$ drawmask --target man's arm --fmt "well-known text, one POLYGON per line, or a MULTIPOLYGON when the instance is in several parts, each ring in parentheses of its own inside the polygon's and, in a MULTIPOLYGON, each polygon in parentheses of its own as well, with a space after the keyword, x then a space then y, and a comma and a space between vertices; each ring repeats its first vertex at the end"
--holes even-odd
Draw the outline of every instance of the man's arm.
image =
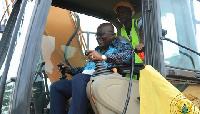
MULTIPOLYGON (((131 64, 132 54, 133 48, 131 44, 126 42, 127 41, 123 41, 115 40, 112 42, 112 46, 116 49, 115 50, 113 53, 109 54, 105 54, 106 58, 105 58, 105 62, 109 63, 120 64, 131 64)), ((88 50, 87 52, 88 58, 89 60, 94 61, 98 60, 103 61, 104 61, 103 57, 102 59, 102 54, 97 52, 97 51, 92 50, 88 50)))
POLYGON ((139 29, 139 42, 143 44, 144 44, 143 32, 143 28, 142 25, 139 29))
POLYGON ((114 53, 110 54, 106 54, 107 60, 105 61, 109 63, 120 64, 131 64, 132 54, 133 48, 130 44, 125 42, 126 41, 120 41, 117 40, 113 41, 113 44, 116 49, 114 53))
POLYGON ((144 42, 143 31, 142 22, 142 18, 139 18, 138 21, 137 25, 139 29, 138 33, 139 43, 135 48, 135 52, 138 53, 145 51, 144 50, 144 42))

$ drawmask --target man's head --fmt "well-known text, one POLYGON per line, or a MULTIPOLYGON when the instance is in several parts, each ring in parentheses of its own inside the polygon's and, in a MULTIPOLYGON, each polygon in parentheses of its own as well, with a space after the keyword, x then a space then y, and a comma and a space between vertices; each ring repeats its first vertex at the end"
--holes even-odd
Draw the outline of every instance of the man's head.
POLYGON ((128 3, 130 2, 123 1, 119 1, 121 2, 118 2, 116 6, 113 8, 115 9, 113 9, 117 16, 117 17, 122 24, 123 24, 127 21, 130 20, 135 13, 134 9, 132 5, 133 4, 128 3))
POLYGON ((97 29, 96 39, 100 47, 100 48, 105 50, 106 48, 107 50, 113 40, 113 38, 115 38, 114 28, 112 24, 110 23, 103 23, 102 25, 101 23, 97 29))

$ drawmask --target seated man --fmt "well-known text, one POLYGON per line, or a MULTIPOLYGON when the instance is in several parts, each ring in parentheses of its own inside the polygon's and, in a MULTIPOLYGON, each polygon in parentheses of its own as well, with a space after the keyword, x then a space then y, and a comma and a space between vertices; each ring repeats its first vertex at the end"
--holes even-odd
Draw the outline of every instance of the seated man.
POLYGON ((73 77, 72 80, 60 80, 56 82, 53 83, 50 88, 50 114, 62 114, 66 113, 66 101, 70 98, 72 97, 72 99, 69 110, 68 114, 86 114, 86 109, 89 102, 87 98, 86 92, 86 88, 87 84, 90 80, 90 78, 95 69, 95 65, 94 61, 102 61, 105 67, 107 68, 112 67, 112 64, 131 64, 131 58, 132 58, 131 54, 133 50, 132 46, 128 43, 124 41, 115 40, 115 36, 114 29, 113 25, 109 23, 102 23, 97 29, 96 39, 99 45, 95 49, 95 50, 96 51, 92 50, 87 51, 87 55, 89 59, 90 60, 85 67, 70 67, 66 65, 62 66, 65 68, 65 72, 70 74, 74 76, 73 77))

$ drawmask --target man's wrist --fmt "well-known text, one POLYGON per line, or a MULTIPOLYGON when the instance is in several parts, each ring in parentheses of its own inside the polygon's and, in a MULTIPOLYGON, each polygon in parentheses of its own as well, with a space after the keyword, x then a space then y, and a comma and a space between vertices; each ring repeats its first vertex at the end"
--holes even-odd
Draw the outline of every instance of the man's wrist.
POLYGON ((104 55, 102 55, 102 61, 106 61, 107 59, 108 58, 104 55))

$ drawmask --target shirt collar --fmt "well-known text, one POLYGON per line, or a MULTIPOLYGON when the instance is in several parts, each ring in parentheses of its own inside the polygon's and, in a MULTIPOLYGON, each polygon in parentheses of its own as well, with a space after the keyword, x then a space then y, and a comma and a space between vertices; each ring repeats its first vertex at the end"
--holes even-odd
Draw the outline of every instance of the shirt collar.
MULTIPOLYGON (((103 53, 100 54, 104 54, 111 48, 113 48, 115 43, 116 43, 116 40, 113 40, 111 43, 111 44, 108 49, 108 50, 107 50, 103 53)), ((96 51, 100 53, 100 49, 101 49, 98 45, 95 49, 96 51)))

